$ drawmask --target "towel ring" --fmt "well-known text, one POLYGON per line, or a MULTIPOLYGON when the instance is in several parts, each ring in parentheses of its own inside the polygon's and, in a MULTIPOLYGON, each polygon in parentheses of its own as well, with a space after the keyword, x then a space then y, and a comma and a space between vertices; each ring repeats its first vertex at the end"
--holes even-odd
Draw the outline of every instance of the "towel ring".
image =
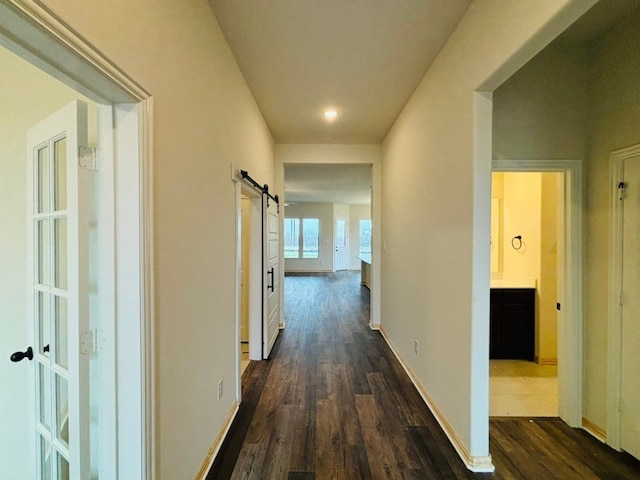
POLYGON ((514 248, 514 250, 520 250, 522 246, 522 236, 520 235, 516 236, 514 236, 511 241, 512 248, 514 248))

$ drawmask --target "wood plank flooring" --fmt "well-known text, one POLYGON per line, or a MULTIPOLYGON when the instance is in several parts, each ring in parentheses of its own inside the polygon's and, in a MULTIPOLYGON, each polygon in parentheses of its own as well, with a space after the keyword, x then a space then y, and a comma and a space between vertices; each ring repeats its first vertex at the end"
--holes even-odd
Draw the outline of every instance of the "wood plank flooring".
POLYGON ((246 479, 274 480, 447 479, 640 479, 640 463, 628 455, 619 453, 599 443, 584 431, 572 429, 557 419, 494 418, 490 424, 490 447, 496 469, 494 474, 474 474, 467 470, 379 333, 369 330, 369 291, 359 285, 359 275, 347 272, 321 276, 293 276, 285 278, 285 310, 287 326, 274 346, 271 361, 251 362, 243 377, 242 400, 239 413, 208 476, 207 480, 246 479))

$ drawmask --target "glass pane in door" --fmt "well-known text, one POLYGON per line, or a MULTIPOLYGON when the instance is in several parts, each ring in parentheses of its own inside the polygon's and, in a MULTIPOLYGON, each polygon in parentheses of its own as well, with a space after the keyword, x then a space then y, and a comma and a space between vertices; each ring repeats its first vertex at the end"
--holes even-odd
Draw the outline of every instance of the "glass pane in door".
POLYGON ((38 419, 40 424, 46 431, 50 431, 51 427, 51 411, 50 407, 51 401, 51 386, 50 382, 49 369, 39 362, 35 365, 37 365, 38 388, 39 392, 38 413, 38 419))
POLYGON ((337 222, 336 241, 336 246, 339 247, 345 247, 346 245, 346 221, 342 220, 338 220, 337 222))
POLYGON ((51 466, 52 454, 51 445, 43 436, 39 435, 38 450, 38 456, 40 459, 40 463, 39 467, 40 471, 40 478, 44 480, 51 480, 52 476, 51 466))
POLYGON ((48 219, 36 220, 36 230, 37 272, 37 282, 42 285, 46 286, 50 285, 50 238, 49 225, 50 223, 48 219))
POLYGON ((55 300, 55 358, 58 365, 64 368, 68 368, 68 320, 67 299, 56 295, 55 300))
POLYGON ((55 406, 56 410, 56 426, 57 424, 56 438, 61 441, 67 448, 69 444, 69 432, 68 417, 69 413, 68 396, 68 383, 66 379, 55 373, 56 383, 56 402, 55 406))
POLYGON ((50 188, 49 163, 49 150, 48 146, 46 146, 37 150, 36 167, 36 175, 37 175, 35 184, 37 189, 36 194, 36 213, 45 213, 49 211, 50 201, 50 196, 49 192, 50 188))
POLYGON ((67 145, 66 138, 63 138, 54 142, 54 157, 53 161, 54 167, 54 209, 57 211, 65 210, 67 207, 67 167, 66 163, 67 153, 67 145))
POLYGON ((69 480, 69 464, 67 460, 63 456, 58 453, 57 472, 57 480, 69 480))
POLYGON ((67 290, 67 218, 54 218, 54 260, 55 278, 54 287, 67 290))
POLYGON ((37 291, 36 294, 36 302, 35 306, 39 337, 38 338, 38 343, 39 353, 47 357, 49 356, 49 349, 45 347, 50 346, 50 295, 46 293, 37 291))

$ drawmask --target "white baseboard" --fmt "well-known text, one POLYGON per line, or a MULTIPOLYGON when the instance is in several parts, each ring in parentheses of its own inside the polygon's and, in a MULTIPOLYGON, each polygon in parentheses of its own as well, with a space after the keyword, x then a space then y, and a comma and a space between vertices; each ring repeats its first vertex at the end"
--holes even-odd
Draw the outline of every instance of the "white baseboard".
MULTIPOLYGON (((413 371, 398 352, 386 334, 383 327, 378 324, 377 328, 409 377, 433 415, 465 465, 469 470, 479 473, 490 473, 496 471, 492 461, 491 455, 483 456, 474 456, 470 454, 459 437, 450 425, 425 388, 418 379, 413 371)), ((372 324, 371 329, 375 329, 372 324)))
POLYGON ((237 400, 233 405, 223 426, 223 427, 210 448, 197 475, 196 474, 195 480, 205 480, 208 473, 212 466, 225 438, 238 412, 239 408, 237 400))

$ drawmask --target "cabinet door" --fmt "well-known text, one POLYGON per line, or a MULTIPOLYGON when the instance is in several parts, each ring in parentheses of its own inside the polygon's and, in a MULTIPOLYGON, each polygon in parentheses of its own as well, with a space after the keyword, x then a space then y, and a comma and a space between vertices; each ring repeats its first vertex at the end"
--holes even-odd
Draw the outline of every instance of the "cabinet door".
POLYGON ((502 297, 502 290, 498 289, 492 289, 490 293, 490 359, 498 358, 502 358, 503 352, 503 332, 502 297))
POLYGON ((504 291, 502 312, 503 318, 503 341, 504 358, 518 358, 522 359, 533 360, 534 352, 534 323, 535 319, 534 312, 535 290, 531 289, 513 289, 504 291))

